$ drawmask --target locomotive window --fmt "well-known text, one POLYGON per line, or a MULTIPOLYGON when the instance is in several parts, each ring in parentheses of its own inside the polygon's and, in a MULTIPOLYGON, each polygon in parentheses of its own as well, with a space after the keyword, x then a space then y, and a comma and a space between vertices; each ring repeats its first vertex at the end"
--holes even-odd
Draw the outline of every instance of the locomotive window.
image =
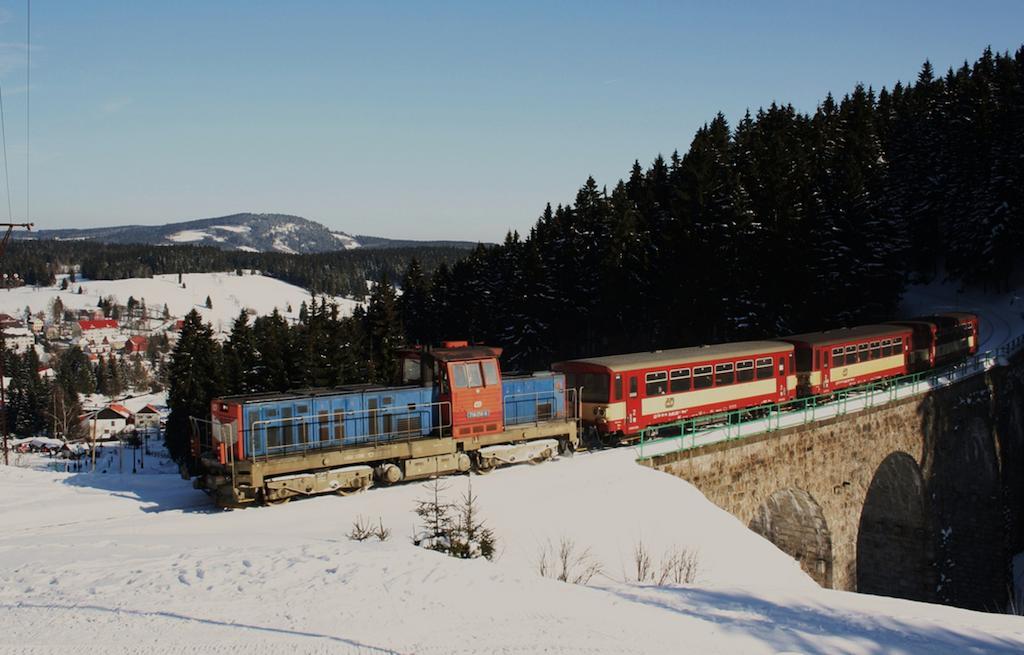
POLYGON ((622 400, 623 392, 623 383, 621 375, 615 375, 615 400, 622 400))
POLYGON ((403 360, 403 383, 408 384, 420 382, 421 377, 421 364, 417 359, 407 358, 403 360))
POLYGON ((483 361, 483 370, 485 385, 490 386, 497 385, 498 381, 498 377, 496 363, 492 360, 483 361))
POLYGON ((715 386, 732 384, 734 380, 733 364, 729 363, 725 364, 719 364, 715 366, 715 386))
POLYGON ((464 364, 453 364, 451 367, 453 378, 455 388, 465 388, 468 386, 467 375, 464 364))
POLYGON ((881 351, 882 357, 887 357, 892 355, 892 340, 886 339, 881 342, 881 351))
POLYGON ((703 366, 693 368, 693 389, 702 389, 711 387, 712 383, 712 366, 703 366))
POLYGON ((736 363, 736 378, 738 382, 748 382, 754 380, 754 364, 753 360, 744 360, 736 363))
POLYGON ((774 377, 773 362, 773 358, 767 357, 769 358, 760 358, 756 360, 756 376, 758 380, 767 379, 774 377))
POLYGON ((893 339, 893 354, 901 354, 903 351, 903 342, 902 338, 893 339))
POLYGON ((838 367, 843 366, 845 363, 844 353, 843 348, 832 348, 832 367, 838 367))
POLYGON ((858 352, 858 361, 863 362, 868 361, 868 344, 860 344, 857 346, 858 352))
POLYGON ((678 369, 670 372, 670 392, 675 393, 682 392, 690 390, 691 386, 691 375, 689 369, 678 369))
POLYGON ((299 418, 298 422, 298 443, 305 444, 309 442, 309 424, 307 418, 309 411, 308 405, 302 404, 296 406, 296 413, 299 418))
POLYGON ((466 375, 469 388, 477 388, 483 386, 483 379, 480 364, 476 362, 465 363, 466 375))
POLYGON ((645 394, 648 396, 662 395, 666 393, 667 389, 667 384, 668 374, 663 371, 645 374, 645 394))
POLYGON ((329 414, 326 410, 322 410, 317 416, 318 438, 320 442, 327 442, 330 438, 329 414))
POLYGON ((339 441, 343 441, 345 432, 344 425, 344 413, 340 410, 335 410, 333 421, 333 439, 339 441))

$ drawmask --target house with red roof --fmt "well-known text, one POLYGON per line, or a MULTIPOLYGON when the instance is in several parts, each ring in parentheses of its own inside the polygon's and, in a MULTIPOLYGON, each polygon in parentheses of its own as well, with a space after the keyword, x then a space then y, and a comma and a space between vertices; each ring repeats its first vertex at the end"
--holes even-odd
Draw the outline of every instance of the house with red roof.
POLYGON ((125 344, 125 353, 130 354, 141 353, 145 353, 147 349, 149 341, 147 337, 137 335, 129 337, 125 344))
POLYGON ((107 354, 115 350, 121 350, 126 339, 121 332, 118 321, 111 319, 92 319, 90 320, 78 320, 73 327, 73 333, 77 340, 79 346, 85 351, 89 353, 107 354))
POLYGON ((160 420, 160 412, 153 404, 149 404, 135 412, 135 424, 137 429, 155 429, 159 428, 160 420))
POLYGON ((86 435, 90 437, 95 434, 97 438, 111 438, 125 431, 132 420, 133 416, 130 410, 119 404, 111 404, 99 410, 82 416, 82 422, 86 435))

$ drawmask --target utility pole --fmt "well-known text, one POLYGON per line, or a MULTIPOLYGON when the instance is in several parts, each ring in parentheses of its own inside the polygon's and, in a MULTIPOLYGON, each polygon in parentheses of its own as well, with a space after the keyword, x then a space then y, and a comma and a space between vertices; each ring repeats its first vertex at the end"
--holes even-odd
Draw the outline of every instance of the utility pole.
MULTIPOLYGON (((2 437, 3 458, 5 466, 9 465, 9 453, 8 440, 7 417, 6 391, 3 379, 4 373, 4 368, 3 364, 6 353, 6 348, 4 348, 4 352, 0 352, 0 433, 2 437)), ((30 231, 33 226, 33 223, 23 223, 19 224, 9 223, 0 223, 0 228, 6 227, 6 231, 0 241, 0 260, 1 262, 14 228, 20 227, 30 231)))

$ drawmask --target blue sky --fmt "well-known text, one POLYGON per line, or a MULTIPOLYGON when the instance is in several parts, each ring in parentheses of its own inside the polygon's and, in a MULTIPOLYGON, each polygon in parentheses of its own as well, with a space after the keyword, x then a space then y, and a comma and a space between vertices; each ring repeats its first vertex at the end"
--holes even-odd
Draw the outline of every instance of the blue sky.
MULTIPOLYGON (((340 2, 66 1, 35 2, 32 8, 31 218, 41 227, 82 227, 128 223, 155 224, 246 211, 296 213, 348 232, 395 237, 500 240, 507 229, 527 230, 547 203, 569 202, 588 175, 611 187, 636 159, 647 165, 657 154, 686 149, 696 129, 721 109, 733 124, 743 112, 779 100, 810 112, 828 90, 840 95, 859 81, 878 87, 913 78, 926 57, 940 70, 977 57, 985 46, 1014 50, 1023 42, 1024 2, 736 2, 346 3, 340 2)), ((25 11, 23 2, 0 4, 0 82, 3 86, 15 219, 25 217, 25 11)))

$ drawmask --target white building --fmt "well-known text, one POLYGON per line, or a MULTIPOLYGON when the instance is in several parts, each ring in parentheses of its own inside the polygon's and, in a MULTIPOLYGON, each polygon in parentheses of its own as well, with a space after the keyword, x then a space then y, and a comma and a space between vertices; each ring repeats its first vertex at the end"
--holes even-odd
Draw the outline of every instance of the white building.
POLYGON ((11 327, 3 330, 4 342, 6 348, 17 353, 24 353, 35 345, 35 337, 30 329, 19 327, 11 327))
POLYGON ((126 430, 132 415, 128 409, 120 405, 112 404, 94 413, 84 415, 82 421, 87 438, 92 438, 93 434, 98 439, 115 437, 126 430))

